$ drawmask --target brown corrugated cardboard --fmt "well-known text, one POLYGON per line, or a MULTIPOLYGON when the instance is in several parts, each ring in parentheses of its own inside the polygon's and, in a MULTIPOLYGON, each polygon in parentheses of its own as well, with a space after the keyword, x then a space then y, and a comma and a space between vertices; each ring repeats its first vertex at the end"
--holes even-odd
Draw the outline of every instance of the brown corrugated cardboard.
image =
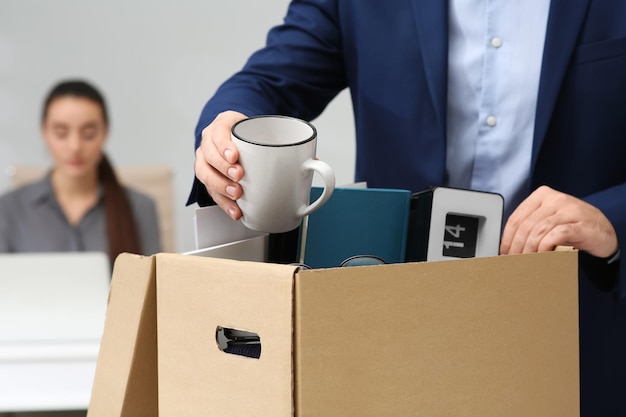
POLYGON ((249 416, 253 415, 290 416, 292 408, 292 279, 295 268, 291 266, 172 255, 157 255, 158 326, 160 416, 249 416), (262 351, 260 360, 224 353, 217 347, 216 332, 218 326, 256 332, 261 337, 262 351))
POLYGON ((125 254, 116 260, 113 272, 104 331, 99 352, 95 378, 87 417, 158 417, 157 385, 156 302, 155 267, 155 258, 125 254))
POLYGON ((560 257, 553 254, 484 258, 465 261, 453 261, 371 267, 360 271, 337 269, 303 274, 296 279, 296 330, 297 408, 299 417, 337 415, 337 409, 344 416, 573 416, 578 415, 578 330, 575 252, 560 257))
MULTIPOLYGON (((158 346, 159 416, 282 416, 315 417, 333 415, 367 417, 430 416, 579 416, 577 255, 576 251, 436 262, 300 271, 291 266, 163 254, 156 255, 158 346), (218 348, 215 334, 218 326, 257 332, 262 348, 259 360, 225 353, 218 348)), ((99 391, 100 398, 117 377, 101 369, 106 360, 99 361, 90 414, 112 416, 149 414, 123 414, 112 402, 120 400, 146 402, 140 395, 110 396, 109 405, 94 401, 99 391)), ((113 291, 104 335, 128 333, 131 326, 154 328, 154 322, 114 318, 113 310, 121 308, 113 299, 124 296, 113 291)), ((150 282, 150 274, 134 264, 140 260, 123 255, 124 263, 113 274, 145 274, 150 282)), ((140 356, 103 342, 101 356, 140 360, 140 356)), ((119 384, 134 377, 126 365, 116 370, 119 384)), ((146 298, 132 297, 136 303, 150 304, 148 289, 146 298)), ((155 390, 149 390, 150 400, 157 401, 155 390)), ((150 386, 156 383, 154 379, 143 379, 150 386)))

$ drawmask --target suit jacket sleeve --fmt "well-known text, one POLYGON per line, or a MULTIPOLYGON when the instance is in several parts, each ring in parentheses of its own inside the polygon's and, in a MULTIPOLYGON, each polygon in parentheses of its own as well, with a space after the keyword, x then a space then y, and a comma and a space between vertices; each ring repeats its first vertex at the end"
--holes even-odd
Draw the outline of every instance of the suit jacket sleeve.
MULTIPOLYGON (((622 266, 624 262, 621 259, 609 265, 606 259, 595 258, 587 254, 581 254, 580 260, 581 268, 587 271, 587 276, 599 287, 607 291, 616 290, 619 298, 622 302, 626 302, 626 269, 622 266)), ((624 207, 626 207, 626 185, 624 184, 593 194, 583 199, 596 207, 607 217, 614 227, 617 233, 618 243, 622 253, 620 258, 624 257, 624 249, 626 242, 626 216, 624 216, 624 207)))
MULTIPOLYGON (((319 115, 330 101, 347 85, 343 64, 341 37, 337 19, 337 0, 292 1, 283 24, 270 30, 265 47, 252 55, 242 70, 223 83, 204 107, 195 131, 196 149, 200 144, 202 130, 211 123, 221 111, 234 110, 250 116, 262 114, 283 114, 310 120, 319 115)), ((196 177, 187 204, 198 203, 203 206, 213 203, 202 183, 196 177)))

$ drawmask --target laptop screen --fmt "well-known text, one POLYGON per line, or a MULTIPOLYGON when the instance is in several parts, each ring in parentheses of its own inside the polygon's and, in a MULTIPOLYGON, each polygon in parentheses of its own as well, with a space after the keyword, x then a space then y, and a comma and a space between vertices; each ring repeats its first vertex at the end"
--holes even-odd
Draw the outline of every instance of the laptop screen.
POLYGON ((104 322, 111 276, 109 261, 105 253, 95 252, 66 252, 62 253, 30 253, 0 254, 0 344, 89 342, 100 339, 104 328, 104 322))

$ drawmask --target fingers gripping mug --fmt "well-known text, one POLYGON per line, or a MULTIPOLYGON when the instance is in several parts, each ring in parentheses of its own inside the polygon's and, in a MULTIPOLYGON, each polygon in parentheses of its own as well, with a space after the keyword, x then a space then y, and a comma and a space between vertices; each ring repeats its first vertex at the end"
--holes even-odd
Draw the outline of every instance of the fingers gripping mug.
POLYGON ((317 132, 313 125, 305 121, 290 117, 268 115, 248 118, 238 122, 232 127, 232 139, 239 152, 239 162, 244 170, 244 176, 240 182, 243 189, 243 195, 237 202, 243 214, 242 219, 243 224, 250 229, 270 233, 278 233, 292 230, 299 226, 303 217, 320 208, 330 197, 334 191, 335 181, 334 170, 326 163, 315 159, 317 138, 317 132), (321 176, 324 187, 322 194, 317 200, 308 204, 314 171, 321 176))

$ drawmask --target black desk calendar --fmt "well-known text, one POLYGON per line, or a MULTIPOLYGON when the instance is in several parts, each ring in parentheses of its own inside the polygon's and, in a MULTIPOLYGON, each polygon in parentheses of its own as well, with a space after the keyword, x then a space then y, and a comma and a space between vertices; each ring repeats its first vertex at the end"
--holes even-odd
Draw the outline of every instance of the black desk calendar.
POLYGON ((503 200, 501 194, 446 187, 436 187, 429 190, 413 194, 411 200, 411 210, 407 240, 406 261, 427 261, 448 259, 481 257, 498 255, 502 224, 503 200))
POLYGON ((447 213, 445 222, 443 242, 442 255, 447 257, 470 258, 475 257, 478 237, 479 217, 447 213))

